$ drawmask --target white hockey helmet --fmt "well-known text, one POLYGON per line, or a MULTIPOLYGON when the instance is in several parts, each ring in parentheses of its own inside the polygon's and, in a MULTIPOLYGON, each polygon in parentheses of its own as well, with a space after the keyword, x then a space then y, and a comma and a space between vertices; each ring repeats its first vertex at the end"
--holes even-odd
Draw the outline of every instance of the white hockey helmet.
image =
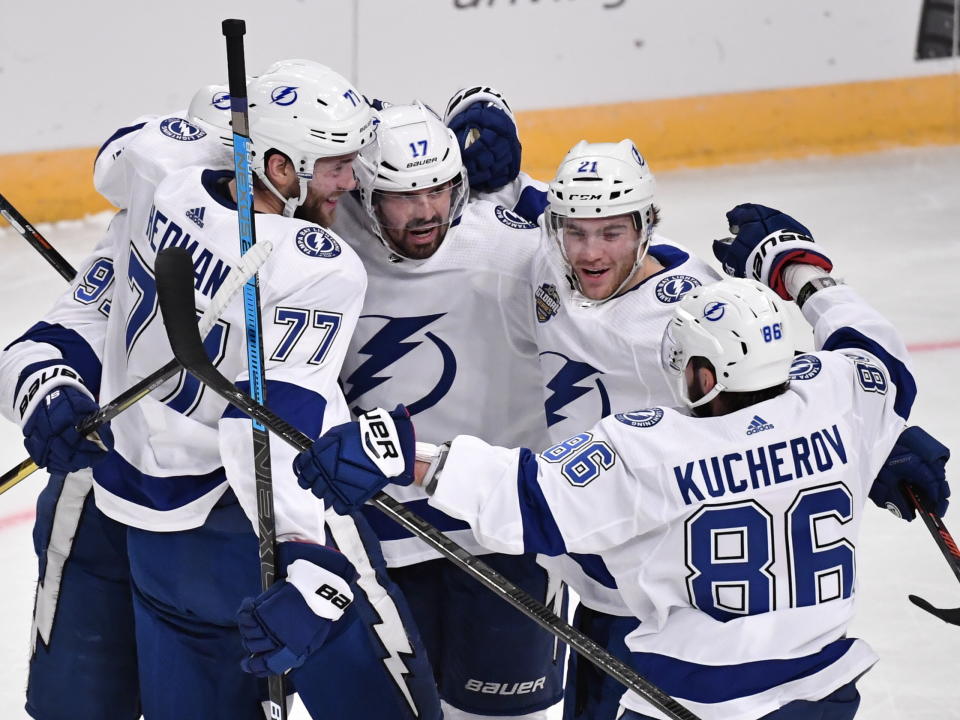
POLYGON ((248 85, 250 136, 252 143, 252 168, 267 188, 284 202, 284 215, 291 216, 307 197, 307 184, 313 176, 316 159, 350 154, 375 141, 375 121, 373 112, 352 85, 335 71, 316 63, 283 67, 279 70, 253 78, 248 85), (266 177, 265 160, 269 150, 279 151, 290 159, 300 180, 299 198, 285 198, 266 177))
MULTIPOLYGON (((654 202, 655 180, 645 160, 631 140, 625 139, 617 143, 589 143, 581 140, 567 153, 548 189, 548 205, 545 211, 548 232, 557 243, 569 269, 569 263, 563 241, 565 223, 570 220, 611 217, 630 214, 640 238, 633 269, 615 291, 599 302, 615 297, 630 280, 645 256, 653 230, 655 215, 654 202)), ((579 288, 575 273, 568 271, 573 283, 579 288)))
POLYGON ((188 110, 188 119, 192 122, 200 125, 206 129, 212 129, 224 145, 233 148, 231 113, 231 101, 228 87, 223 85, 206 85, 198 89, 191 100, 188 110))
POLYGON ((782 300, 770 289, 758 282, 748 279, 728 278, 690 291, 676 306, 664 333, 661 346, 661 364, 679 400, 691 408, 708 402, 721 392, 749 392, 773 387, 787 382, 794 355, 795 344, 789 320, 782 300), (715 368, 717 383, 711 391, 695 402, 689 399, 684 371, 692 357, 700 357, 709 361, 715 368))
POLYGON ((437 192, 451 192, 449 216, 441 221, 445 226, 455 221, 462 213, 469 195, 469 187, 456 136, 431 109, 418 100, 409 105, 395 105, 380 111, 377 132, 378 142, 362 150, 355 167, 362 201, 373 223, 373 228, 384 244, 388 244, 384 234, 384 220, 376 210, 378 195, 406 193, 437 187, 437 192))

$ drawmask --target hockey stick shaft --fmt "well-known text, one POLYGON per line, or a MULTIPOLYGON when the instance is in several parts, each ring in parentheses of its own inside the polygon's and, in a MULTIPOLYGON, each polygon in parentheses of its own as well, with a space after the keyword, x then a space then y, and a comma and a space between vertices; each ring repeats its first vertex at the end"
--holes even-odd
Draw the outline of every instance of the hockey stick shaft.
POLYGON ((69 282, 76 278, 76 271, 72 266, 22 215, 4 196, 0 194, 0 213, 22 237, 36 249, 61 276, 69 282))
MULTIPOLYGON (((110 421, 182 370, 181 365, 174 359, 167 364, 129 388, 77 425, 77 433, 84 437, 97 430, 101 425, 110 421)), ((268 241, 258 245, 253 252, 246 254, 232 269, 201 319, 197 330, 204 336, 211 330, 232 298, 245 284, 248 277, 255 273, 271 254, 272 246, 268 241)), ((33 459, 26 459, 0 476, 0 495, 39 469, 33 459)))
MULTIPOLYGON (((256 242, 253 208, 254 199, 244 49, 245 21, 236 19, 227 19, 222 22, 222 32, 226 39, 228 82, 230 95, 239 235, 242 255, 248 253, 256 242)), ((274 583, 276 576, 276 538, 269 438, 266 428, 255 418, 252 423, 252 436, 255 482, 258 500, 257 506, 261 589, 265 591, 274 583)), ((255 274, 245 284, 243 294, 249 383, 252 395, 260 404, 265 402, 261 313, 258 281, 255 274)), ((287 716, 285 683, 282 675, 271 675, 268 680, 271 719, 286 720, 287 716)))
MULTIPOLYGON (((371 504, 510 604, 578 652, 581 656, 668 715, 673 720, 697 720, 697 716, 600 646, 568 624, 542 604, 390 496, 380 491, 370 500, 371 504)), ((190 312, 191 268, 189 257, 180 247, 163 250, 157 261, 156 270, 160 308, 175 356, 191 374, 235 407, 261 424, 297 450, 301 451, 311 447, 312 439, 289 424, 237 388, 215 368, 203 350, 202 342, 190 312)))
POLYGON ((960 549, 940 517, 926 509, 921 502, 915 488, 908 484, 904 486, 905 491, 928 530, 950 566, 957 579, 960 580, 960 549))

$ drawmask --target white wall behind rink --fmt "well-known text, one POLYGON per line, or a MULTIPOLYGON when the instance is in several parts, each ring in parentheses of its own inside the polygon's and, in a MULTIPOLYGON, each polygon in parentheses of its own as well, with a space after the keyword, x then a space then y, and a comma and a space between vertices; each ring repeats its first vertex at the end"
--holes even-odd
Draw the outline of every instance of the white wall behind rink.
POLYGON ((5 0, 0 33, 0 95, 5 101, 0 118, 0 154, 96 145, 118 126, 141 114, 185 107, 194 89, 204 83, 226 81, 225 56, 219 21, 230 16, 247 20, 247 70, 252 73, 281 57, 306 57, 327 63, 355 81, 364 93, 404 102, 417 97, 441 109, 449 95, 461 85, 482 82, 500 86, 517 109, 560 107, 957 72, 958 59, 914 61, 922 0, 446 0, 163 0, 89 0, 83 3, 41 0, 29 3, 5 0))

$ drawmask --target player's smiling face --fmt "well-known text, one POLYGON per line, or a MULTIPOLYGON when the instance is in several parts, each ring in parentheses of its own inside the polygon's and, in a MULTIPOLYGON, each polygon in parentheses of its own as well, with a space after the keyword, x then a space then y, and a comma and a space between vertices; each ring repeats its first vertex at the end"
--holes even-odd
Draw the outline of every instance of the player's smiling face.
POLYGON ((330 227, 334 221, 337 204, 343 194, 354 189, 357 185, 353 170, 353 161, 358 153, 351 153, 346 155, 319 159, 315 162, 313 178, 309 181, 307 198, 296 214, 297 217, 317 223, 324 227, 330 227))
POLYGON ((424 259, 433 255, 441 244, 449 225, 452 197, 452 184, 448 182, 440 186, 399 193, 375 191, 374 205, 380 225, 391 247, 404 256, 413 259, 424 259))
POLYGON ((563 244, 565 253, 579 283, 581 292, 589 299, 602 300, 613 294, 617 289, 632 273, 641 236, 630 214, 611 217, 582 219, 565 219, 563 230, 563 244))

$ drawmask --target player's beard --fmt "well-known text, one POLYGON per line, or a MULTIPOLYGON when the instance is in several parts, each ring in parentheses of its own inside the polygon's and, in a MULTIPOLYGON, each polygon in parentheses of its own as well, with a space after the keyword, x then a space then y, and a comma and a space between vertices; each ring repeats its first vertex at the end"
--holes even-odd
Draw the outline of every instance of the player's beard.
POLYGON ((315 223, 325 228, 330 228, 335 220, 336 208, 336 204, 332 207, 327 207, 327 201, 341 197, 342 192, 335 195, 327 197, 320 196, 312 197, 309 194, 305 202, 295 211, 295 217, 315 223))
POLYGON ((420 260, 429 258, 438 250, 445 237, 449 224, 443 222, 439 215, 429 219, 419 219, 408 222, 403 229, 390 229, 386 231, 390 241, 390 245, 400 254, 410 259, 420 260), (428 242, 417 242, 411 231, 427 228, 435 229, 436 236, 428 242))

